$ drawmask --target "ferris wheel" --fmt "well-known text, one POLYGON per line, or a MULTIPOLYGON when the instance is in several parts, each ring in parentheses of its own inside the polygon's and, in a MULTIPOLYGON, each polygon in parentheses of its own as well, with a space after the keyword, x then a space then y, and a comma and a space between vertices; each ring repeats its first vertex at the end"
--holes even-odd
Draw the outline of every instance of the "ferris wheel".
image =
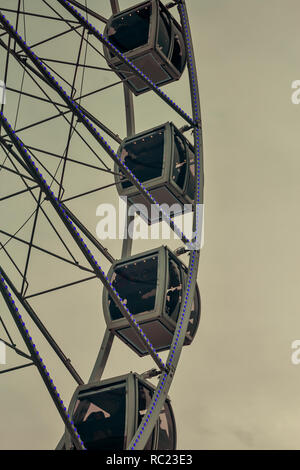
MULTIPOLYGON (((146 449, 171 450, 176 448, 176 426, 169 393, 182 349, 192 343, 199 325, 201 305, 197 276, 203 232, 203 159, 201 118, 196 66, 186 0, 131 2, 132 6, 121 9, 118 0, 93 3, 86 0, 35 0, 34 5, 26 0, 0 1, 0 45, 6 100, 2 99, 0 118, 0 203, 0 288, 3 300, 0 313, 0 342, 27 361, 24 365, 0 370, 0 380, 22 368, 36 367, 65 426, 65 434, 58 437, 58 449, 146 449), (55 329, 50 330, 32 301, 49 293, 59 295, 62 303, 72 302, 69 287, 84 284, 94 286, 103 286, 102 307, 106 325, 101 346, 88 382, 84 382, 59 343, 55 329), (101 200, 109 202, 111 191, 126 203, 121 257, 96 236, 83 211, 77 210, 82 200, 101 191, 101 200), (153 368, 141 374, 132 372, 102 380, 115 336, 141 358, 148 356, 154 361, 153 368), (150 228, 167 223, 181 244, 175 251, 165 245, 148 248, 133 254, 133 239, 129 230, 136 217, 140 217, 150 228), (33 324, 75 381, 74 393, 69 405, 64 403, 51 377, 46 358, 42 357, 29 326, 33 324), (156 123, 163 106, 173 118, 137 132, 135 120, 135 102, 141 103, 147 95, 157 98, 156 123), (176 97, 169 97, 168 86, 182 81, 185 75, 192 111, 190 115, 176 103, 176 97), (108 115, 101 112, 103 93, 121 88, 124 101, 108 115), (191 214, 191 236, 187 235, 175 220, 187 206, 191 214), (120 137, 109 124, 122 119, 121 105, 125 116, 126 136, 120 137), (17 347, 8 325, 13 320, 28 351, 17 347), (53 269, 54 263, 66 265, 76 276, 69 283, 60 267, 53 269), (56 285, 44 290, 40 287, 50 273, 55 273, 56 285), (73 158, 71 147, 76 138, 77 158, 73 158), (34 256, 35 252, 43 255, 43 264, 34 256), (167 351, 167 360, 161 358, 161 351, 167 351), (54 245, 48 236, 48 230, 55 238, 54 245), (151 381, 152 377, 159 379, 155 387, 151 381), (91 100, 98 103, 96 114, 91 100), (93 80, 88 79, 89 71, 93 71, 93 80), (34 27, 36 21, 46 27, 34 27), (77 273, 87 277, 78 279, 77 273)), ((43 308, 51 311, 51 303, 43 302, 43 308)))

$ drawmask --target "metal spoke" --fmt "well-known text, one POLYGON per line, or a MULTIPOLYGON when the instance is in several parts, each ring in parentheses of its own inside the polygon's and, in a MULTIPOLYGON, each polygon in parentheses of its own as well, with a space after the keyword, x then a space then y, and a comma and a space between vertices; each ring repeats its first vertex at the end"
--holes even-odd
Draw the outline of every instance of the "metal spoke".
MULTIPOLYGON (((67 263, 77 267, 84 271, 93 272, 93 271, 81 265, 76 261, 75 262, 63 257, 44 248, 39 246, 32 243, 31 246, 35 249, 53 257, 54 257, 67 263)), ((10 240, 15 240, 28 246, 29 246, 29 242, 5 231, 1 229, 0 228, 0 233, 6 236, 10 237, 10 240)), ((3 246, 1 242, 0 243, 2 247, 1 249, 5 249, 5 245, 4 244, 3 246)), ((20 273, 22 275, 21 270, 20 273)))
POLYGON ((103 17, 103 16, 81 4, 81 3, 75 0, 69 0, 70 2, 71 3, 78 8, 82 9, 83 11, 87 13, 91 16, 105 23, 107 23, 107 19, 103 17))
MULTIPOLYGON (((76 123, 74 127, 75 114, 73 112, 72 114, 66 146, 63 159, 63 165, 62 169, 60 182, 58 194, 58 198, 61 199, 62 193, 62 188, 65 172, 69 151, 71 140, 72 137, 77 123, 76 123)), ((73 76, 73 80, 71 90, 71 95, 72 99, 74 99, 75 91, 75 87, 78 70, 78 66, 80 59, 82 50, 84 34, 85 34, 85 30, 83 28, 81 39, 77 56, 77 59, 73 76)))
MULTIPOLYGON (((17 11, 12 9, 4 8, 0 7, 2 11, 11 12, 22 15, 27 16, 31 16, 39 18, 44 18, 44 19, 60 21, 64 21, 65 20, 56 17, 52 17, 45 15, 35 13, 31 12, 24 12, 17 10, 17 11)), ((74 20, 69 20, 69 22, 73 23, 78 24, 78 22, 74 20)), ((19 1, 19 6, 20 4, 20 0, 19 1)))
MULTIPOLYGON (((77 225, 100 252, 105 255, 105 256, 111 263, 114 259, 107 249, 100 244, 100 243, 81 223, 67 207, 63 205, 65 211, 75 220, 77 225)), ((41 205, 41 209, 46 218, 50 224, 52 228, 62 243, 72 258, 73 262, 54 254, 53 255, 61 259, 77 266, 84 270, 89 271, 89 269, 79 265, 75 258, 65 243, 52 222, 44 210, 41 205)), ((11 240, 16 235, 25 224, 24 223, 13 236, 9 236, 11 240)), ((31 191, 29 192, 37 203, 37 201, 35 197, 31 191)), ((26 187, 28 187, 27 183, 23 180, 26 187)), ((24 241, 22 242, 28 243, 23 240, 19 239, 19 241, 24 241)), ((12 151, 14 157, 16 152, 12 151)), ((33 246, 38 249, 41 249, 40 247, 33 246)), ((48 251, 43 248, 42 251, 48 251)), ((8 240, 5 245, 9 242, 8 240)), ((30 217, 32 217, 32 213, 30 217)))
POLYGON ((32 178, 27 175, 20 174, 20 173, 12 169, 1 164, 0 167, 7 171, 17 175, 22 175, 22 177, 32 182, 35 181, 32 178))
POLYGON ((16 354, 20 355, 21 356, 30 360, 31 360, 31 357, 27 354, 21 350, 17 348, 15 344, 13 343, 11 344, 6 341, 3 339, 0 340, 8 347, 14 350, 16 354))
POLYGON ((54 103, 59 106, 66 108, 68 107, 65 104, 56 102, 52 100, 46 99, 41 97, 27 92, 21 91, 17 89, 6 86, 6 90, 21 94, 24 96, 30 97, 30 98, 45 102, 50 104, 54 103))
POLYGON ((8 199, 19 195, 35 189, 39 187, 36 185, 27 189, 27 188, 11 194, 7 196, 0 198, 0 202, 1 202, 8 199))
POLYGON ((89 281, 93 279, 97 279, 97 276, 94 275, 87 278, 76 281, 69 283, 68 283, 52 288, 42 291, 23 297, 27 300, 30 298, 36 297, 42 295, 49 293, 54 292, 58 290, 63 289, 67 287, 73 286, 81 283, 89 281))
MULTIPOLYGON (((34 44, 31 45, 32 49, 34 47, 37 47, 50 41, 56 39, 65 35, 72 31, 76 30, 81 29, 82 26, 80 25, 76 27, 77 28, 72 27, 67 30, 66 30, 51 37, 34 44)), ((18 54, 21 52, 19 51, 16 53, 18 54)), ((76 22, 77 24, 79 23, 77 22, 76 22)))
POLYGON ((11 346, 14 347, 15 345, 12 339, 4 322, 1 316, 0 317, 0 321, 4 329, 7 336, 11 343, 11 346))
POLYGON ((115 182, 89 191, 87 191, 83 193, 69 197, 61 201, 64 202, 64 203, 74 199, 79 198, 84 196, 89 195, 102 190, 116 185, 117 183, 115 182))
POLYGON ((22 278, 23 278, 23 274, 21 270, 16 263, 13 258, 9 253, 5 246, 5 244, 4 246, 0 240, 0 252, 2 249, 11 262, 21 277, 22 278))
MULTIPOLYGON (((65 65, 76 66, 76 63, 74 62, 67 61, 55 59, 52 59, 44 57, 40 57, 40 61, 41 60, 44 62, 51 62, 65 65)), ((104 71, 113 72, 113 70, 109 68, 102 67, 84 64, 79 63, 77 66, 81 68, 90 69, 101 71, 104 71)))
MULTIPOLYGON (((50 219, 47 214, 44 210, 42 206, 40 204, 40 208, 47 220, 53 230, 61 242, 62 244, 73 260, 72 264, 77 265, 78 265, 78 263, 68 247, 67 246, 58 232, 52 221, 50 219)), ((34 213, 33 213, 21 227, 15 232, 14 236, 20 231, 22 227, 24 227, 27 222, 32 217, 34 213)), ((19 175, 27 189, 30 187, 28 185, 22 174, 19 174, 19 175)), ((19 158, 16 154, 12 149, 8 150, 11 152, 13 156, 19 160, 19 158)), ((17 172, 17 168, 13 161, 10 159, 9 155, 7 155, 11 163, 14 167, 17 172)), ((35 196, 31 190, 30 189, 30 193, 37 204, 37 200, 35 196)), ((11 240, 9 240, 4 244, 6 245, 11 240)), ((25 170, 26 168, 28 172, 28 167, 27 169, 25 165, 25 170)))
POLYGON ((34 365, 34 362, 30 362, 32 363, 29 363, 22 365, 7 369, 3 370, 0 371, 0 374, 2 374, 14 371, 28 367, 34 365))
MULTIPOLYGON (((122 176, 121 173, 118 173, 106 168, 101 168, 97 166, 78 160, 69 157, 68 161, 74 163, 94 169, 98 171, 100 171, 108 173, 112 175, 122 176)), ((34 150, 47 155, 53 157, 61 159, 63 158, 62 155, 59 155, 52 152, 28 145, 25 147, 30 150, 34 150)))
MULTIPOLYGON (((40 124, 43 122, 49 121, 58 117, 62 116, 70 126, 70 121, 64 116, 72 112, 69 108, 67 112, 62 112, 58 107, 55 102, 52 101, 49 96, 45 91, 35 79, 29 72, 26 67, 38 77, 43 79, 41 80, 51 86, 47 80, 42 76, 32 67, 27 63, 24 65, 20 58, 17 54, 13 54, 13 56, 19 63, 38 87, 41 91, 47 98, 49 102, 55 107, 58 112, 59 113, 55 115, 42 121, 38 121, 38 122, 21 129, 17 130, 16 132, 27 130, 32 127, 40 124)), ((82 111, 87 113, 90 119, 94 122, 111 137, 119 143, 122 141, 118 136, 92 115, 81 106, 79 106, 82 111)), ((91 151, 94 155, 103 165, 107 167, 105 164, 97 154, 83 137, 77 129, 74 130, 79 137, 91 151)), ((0 44, 6 49, 5 45, 0 39, 0 44)), ((82 99, 82 98, 86 96, 79 97, 78 100, 82 99)), ((97 90, 97 92, 101 90, 97 90)))

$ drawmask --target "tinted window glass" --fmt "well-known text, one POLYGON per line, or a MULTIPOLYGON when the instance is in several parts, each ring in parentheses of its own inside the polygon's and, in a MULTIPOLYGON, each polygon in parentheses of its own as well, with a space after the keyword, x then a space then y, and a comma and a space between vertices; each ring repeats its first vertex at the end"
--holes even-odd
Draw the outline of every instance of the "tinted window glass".
POLYGON ((169 18, 165 12, 160 10, 159 21, 158 43, 158 46, 164 54, 168 57, 171 41, 171 27, 169 18))
POLYGON ((193 200, 195 195, 195 156, 193 152, 189 148, 189 177, 187 189, 187 193, 189 197, 193 200))
POLYGON ((186 51, 182 35, 182 33, 177 30, 177 27, 175 31, 174 46, 171 61, 172 63, 175 67, 180 73, 183 71, 185 65, 186 59, 186 51))
MULTIPOLYGON (((123 266, 117 268, 112 278, 112 284, 121 297, 126 303, 126 305, 132 314, 137 314, 148 311, 152 311, 155 306, 157 282, 158 256, 155 256, 123 266)), ((112 320, 124 317, 116 306, 110 296, 109 299, 109 309, 112 320)))
MULTIPOLYGON (((140 382, 138 386, 139 394, 138 416, 138 426, 139 426, 150 404, 153 395, 153 391, 144 386, 143 386, 140 382)), ((145 450, 149 450, 153 449, 153 445, 154 429, 144 449, 145 450)))
POLYGON ((182 190, 184 188, 186 173, 186 151, 184 142, 177 132, 175 132, 174 137, 174 160, 173 175, 173 179, 182 190))
MULTIPOLYGON (((121 158, 125 164, 134 174, 138 178, 140 182, 148 181, 161 176, 163 165, 164 141, 164 135, 163 131, 159 131, 139 139, 126 145, 122 151, 121 158)), ((121 185, 125 188, 132 186, 131 182, 126 181, 121 185)))
POLYGON ((117 387, 119 388, 108 390, 103 390, 92 394, 85 393, 79 396, 73 417, 74 423, 87 449, 95 449, 99 450, 110 449, 124 449, 126 398, 125 387, 117 387))
POLYGON ((159 435, 158 450, 174 450, 175 444, 175 431, 173 423, 172 416, 170 411, 169 404, 166 402, 160 414, 159 419, 159 435))
POLYGON ((123 16, 119 16, 113 20, 108 31, 108 38, 113 45, 119 49, 122 53, 130 51, 148 43, 151 9, 151 4, 135 11, 126 13, 123 16))
POLYGON ((166 313, 176 321, 178 316, 182 292, 182 288, 181 275, 179 267, 175 261, 171 258, 169 258, 169 280, 166 298, 166 313))

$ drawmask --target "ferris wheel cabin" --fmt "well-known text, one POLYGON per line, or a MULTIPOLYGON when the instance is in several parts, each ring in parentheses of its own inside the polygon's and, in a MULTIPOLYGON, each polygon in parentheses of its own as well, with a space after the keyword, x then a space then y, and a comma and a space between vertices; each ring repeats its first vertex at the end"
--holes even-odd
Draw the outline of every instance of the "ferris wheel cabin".
MULTIPOLYGON (((105 380, 92 384, 78 386, 72 398, 69 409, 69 413, 87 450, 123 450, 127 448, 143 418, 150 404, 155 388, 151 383, 134 372, 129 374, 105 380)), ((176 426, 170 400, 167 398, 151 435, 144 450, 174 450, 176 446, 176 426)), ((70 436, 66 430, 65 436, 67 449, 73 448, 70 436)))
MULTIPOLYGON (((161 86, 179 79, 183 73, 186 63, 186 50, 182 28, 166 7, 158 0, 151 0, 139 4, 114 15, 108 21, 103 35, 153 82, 158 86, 161 86)), ((104 53, 107 61, 121 79, 126 79, 133 74, 130 68, 124 63, 105 46, 104 53)), ((139 77, 131 77, 126 82, 136 96, 151 89, 139 77)))
MULTIPOLYGON (((195 157, 194 148, 185 136, 177 129, 173 123, 167 123, 123 140, 118 151, 119 156, 123 162, 132 172, 135 176, 152 195, 159 204, 167 204, 170 210, 170 217, 189 212, 194 209, 193 205, 195 188, 195 157)), ((117 174, 115 178, 117 189, 120 196, 126 196, 131 204, 135 205, 139 204, 138 209, 140 214, 147 223, 151 224, 161 220, 161 215, 155 205, 148 202, 139 191, 128 179, 124 180, 117 174)), ((118 173, 118 165, 115 163, 115 173, 118 173)), ((201 183, 203 186, 203 175, 201 183)))
MULTIPOLYGON (((114 263, 109 271, 108 276, 112 284, 128 307, 129 311, 133 314, 155 350, 160 351, 170 349, 182 301, 183 291, 187 282, 187 268, 167 246, 162 247, 123 259, 114 263)), ((108 328, 140 356, 148 355, 148 351, 127 320, 122 314, 106 290, 103 293, 103 311, 108 328)), ((195 336, 199 323, 201 306, 199 290, 197 285, 184 344, 189 345, 195 336)))

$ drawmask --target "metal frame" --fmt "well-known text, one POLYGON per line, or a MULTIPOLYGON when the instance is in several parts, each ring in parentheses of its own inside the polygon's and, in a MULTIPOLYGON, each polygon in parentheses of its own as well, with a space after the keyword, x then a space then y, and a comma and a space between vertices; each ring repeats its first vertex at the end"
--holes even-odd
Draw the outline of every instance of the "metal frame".
MULTIPOLYGON (((193 297, 190 292, 195 291, 198 262, 200 254, 198 248, 190 250, 190 261, 188 271, 188 284, 185 291, 177 325, 166 368, 162 367, 160 362, 153 353, 151 354, 161 371, 160 379, 148 411, 153 407, 153 412, 146 414, 128 447, 130 449, 143 449, 154 427, 165 400, 175 372, 184 340, 185 333, 188 325, 189 315, 184 315, 185 309, 188 313, 191 308, 193 297), (171 353, 174 349, 175 353, 171 353)), ((178 0, 167 6, 177 5, 184 28, 185 42, 188 47, 188 63, 193 111, 192 119, 155 86, 138 70, 114 48, 110 44, 83 16, 78 14, 65 0, 55 0, 59 3, 75 17, 77 21, 114 53, 131 71, 148 85, 158 96, 175 110, 179 115, 185 119, 194 130, 195 147, 197 154, 196 172, 197 178, 201 178, 203 167, 201 122, 199 96, 195 68, 195 63, 186 8, 185 0, 178 0)), ((1 117, 0 121, 10 139, 14 144, 18 152, 24 161, 24 166, 33 180, 39 183, 51 203, 59 215, 61 211, 59 202, 55 198, 47 189, 37 174, 35 166, 31 164, 22 142, 14 134, 5 119, 1 117)), ((54 82, 49 78, 40 65, 38 58, 23 46, 23 42, 18 37, 0 16, 0 20, 10 37, 18 44, 39 70, 38 76, 56 90, 71 111, 81 119, 83 113, 76 105, 72 105, 68 99, 55 86, 54 82)), ((97 264, 93 262, 93 258, 89 251, 78 242, 77 244, 96 274, 101 280, 109 291, 109 286, 106 282, 97 264)), ((101 357, 101 351, 98 363, 103 365, 105 361, 106 350, 109 349, 110 335, 106 334, 101 357)), ((74 225, 70 216, 71 223, 64 223, 76 242, 76 237, 73 229, 74 225)), ((118 298, 112 291, 112 296, 126 317, 126 312, 118 298)), ((98 142, 114 160, 114 154, 94 135, 98 142)), ((199 192, 197 202, 203 201, 203 186, 199 192)), ((90 132, 94 134, 85 119, 80 120, 90 132)), ((193 229, 197 228, 197 213, 194 213, 193 229)), ((78 448, 82 448, 74 434, 74 443, 78 443, 78 448)), ((122 168, 123 172, 130 180, 130 175, 122 168)), ((13 304, 9 304, 9 297, 7 299, 12 314, 13 304)), ((64 420, 66 419, 60 407, 58 407, 64 420)), ((186 243, 190 243, 184 236, 182 240, 186 243)), ((73 430, 68 428, 73 440, 73 430)), ((32 73, 38 74, 35 69, 31 68, 32 73)), ((1 289, 5 297, 6 292, 1 289)), ((19 321, 18 326, 22 329, 19 321)), ((67 421, 65 426, 69 426, 67 421)))

